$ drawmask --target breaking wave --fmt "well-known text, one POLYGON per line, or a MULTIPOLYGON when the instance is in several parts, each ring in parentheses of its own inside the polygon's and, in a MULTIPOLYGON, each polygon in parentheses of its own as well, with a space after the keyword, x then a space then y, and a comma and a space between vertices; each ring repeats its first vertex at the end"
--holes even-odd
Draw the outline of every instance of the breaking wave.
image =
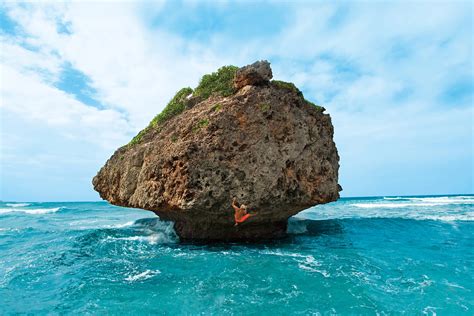
MULTIPOLYGON (((330 204, 317 206, 300 213, 296 217, 301 219, 322 220, 329 220, 334 219, 339 220, 355 218, 367 219, 374 218, 425 220, 449 222, 460 221, 474 221, 474 196, 435 196, 433 197, 395 197, 373 198, 360 198, 342 199, 336 204, 330 204)), ((296 228, 292 226, 292 229, 305 230, 302 227, 296 228)))
POLYGON ((178 238, 174 230, 172 222, 163 222, 156 218, 145 218, 134 221, 133 224, 129 222, 119 225, 115 225, 115 229, 122 230, 127 233, 127 236, 108 236, 103 240, 106 242, 122 241, 133 242, 147 243, 151 245, 170 243, 174 243, 178 241, 178 238))
POLYGON ((55 213, 62 209, 62 207, 48 208, 40 208, 32 209, 34 208, 26 209, 21 208, 18 206, 11 208, 0 208, 0 214, 17 213, 22 213, 35 215, 44 214, 55 213))
POLYGON ((31 205, 30 203, 6 203, 6 206, 11 207, 25 207, 31 205))
POLYGON ((392 201, 394 202, 382 203, 355 203, 351 205, 361 208, 396 208, 419 207, 428 207, 450 205, 474 205, 474 197, 470 196, 463 196, 449 197, 445 196, 445 197, 386 197, 382 198, 386 201, 392 201), (401 203, 397 201, 402 201, 401 203))

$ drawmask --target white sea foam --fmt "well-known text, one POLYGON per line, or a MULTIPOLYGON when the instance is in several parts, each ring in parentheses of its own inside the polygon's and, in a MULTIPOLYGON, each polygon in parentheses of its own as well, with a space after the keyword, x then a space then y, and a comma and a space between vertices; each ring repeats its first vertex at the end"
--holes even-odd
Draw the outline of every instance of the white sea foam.
POLYGON ((135 221, 129 221, 124 223, 112 224, 108 224, 104 223, 104 219, 99 220, 95 219, 89 219, 85 220, 81 220, 69 222, 68 225, 73 227, 74 229, 81 230, 85 230, 95 228, 102 229, 100 228, 108 229, 112 229, 116 228, 117 229, 129 227, 134 225, 135 221))
POLYGON ((356 203, 351 205, 361 208, 397 208, 416 207, 427 207, 441 205, 443 204, 435 203, 356 203))
POLYGON ((474 221, 474 212, 469 209, 470 205, 474 205, 474 196, 441 196, 437 197, 402 197, 384 198, 384 203, 379 200, 374 200, 371 204, 369 201, 362 203, 354 203, 350 205, 362 210, 358 211, 350 208, 347 214, 339 214, 339 218, 349 217, 366 218, 402 218, 418 220, 453 221, 474 221), (463 206, 463 210, 458 208, 463 206))
POLYGON ((123 228, 133 226, 135 222, 133 221, 129 221, 129 222, 117 224, 107 225, 103 227, 105 228, 123 228))
POLYGON ((441 206, 452 205, 474 205, 474 196, 442 196, 438 197, 386 197, 382 198, 388 203, 379 203, 377 200, 372 203, 368 202, 360 203, 355 203, 351 205, 360 208, 397 208, 418 207, 416 208, 425 207, 441 206), (402 202, 398 201, 402 200, 402 202))
POLYGON ((135 275, 130 275, 125 278, 126 281, 132 282, 145 280, 151 278, 156 275, 161 273, 161 271, 157 270, 147 270, 145 271, 135 275))
POLYGON ((474 196, 439 196, 437 197, 383 197, 384 200, 391 201, 403 200, 407 201, 424 202, 432 203, 449 204, 474 204, 474 196))
POLYGON ((54 208, 42 208, 32 209, 12 208, 0 208, 0 214, 4 214, 16 212, 20 213, 33 214, 33 215, 44 214, 54 213, 60 210, 61 208, 62 207, 58 207, 54 208))
POLYGON ((30 203, 6 203, 6 206, 11 207, 25 207, 31 205, 30 203))
POLYGON ((413 219, 418 220, 426 220, 447 221, 474 221, 474 214, 454 214, 452 215, 427 215, 413 216, 413 219))
MULTIPOLYGON (((390 200, 386 198, 374 199, 354 200, 338 205, 324 205, 315 207, 301 213, 297 217, 300 219, 323 220, 353 218, 377 218, 398 219, 428 220, 449 222, 462 221, 474 221, 474 196, 438 196, 434 197, 406 197, 398 199, 390 200)), ((289 231, 296 233, 304 230, 296 220, 296 224, 289 224, 289 231)))
POLYGON ((457 221, 474 221, 474 214, 442 214, 436 215, 423 213, 411 212, 386 213, 380 212, 378 213, 376 211, 375 213, 365 214, 354 214, 357 216, 347 216, 344 218, 355 218, 353 217, 360 218, 389 218, 393 219, 400 218, 404 219, 421 220, 446 221, 446 222, 457 221))
POLYGON ((275 251, 269 250, 264 250, 260 251, 261 254, 272 255, 286 257, 301 258, 305 258, 308 256, 297 253, 287 252, 286 252, 278 250, 273 250, 275 251))
POLYGON ((105 240, 111 240, 115 241, 120 240, 127 241, 131 241, 146 242, 150 244, 154 245, 159 243, 159 241, 166 242, 166 238, 159 238, 162 236, 155 235, 151 235, 149 236, 140 236, 120 237, 112 237, 108 236, 105 240))
POLYGON ((308 255, 297 253, 287 252, 278 250, 274 251, 270 250, 265 250, 260 252, 261 254, 272 255, 290 258, 298 263, 298 267, 303 270, 311 272, 316 272, 321 274, 325 277, 329 277, 331 275, 325 270, 320 268, 322 265, 322 263, 316 260, 313 255, 308 255))
POLYGON ((303 270, 307 270, 306 271, 319 273, 325 277, 327 278, 330 277, 330 273, 327 272, 327 271, 314 268, 310 266, 300 263, 299 265, 298 263, 298 267, 303 270))
POLYGON ((441 204, 474 204, 474 197, 466 196, 456 196, 454 197, 435 197, 413 198, 408 198, 408 200, 420 202, 434 203, 441 204))
POLYGON ((155 231, 149 235, 136 236, 122 237, 111 237, 109 236, 104 240, 109 241, 127 241, 142 242, 148 243, 152 245, 167 243, 172 243, 177 241, 177 236, 174 230, 169 231, 168 229, 163 231, 155 231))
POLYGON ((319 268, 323 265, 322 264, 316 260, 313 256, 309 255, 305 257, 304 261, 299 261, 298 266, 299 268, 310 272, 314 272, 319 273, 325 277, 327 278, 331 276, 330 275, 326 270, 319 268))

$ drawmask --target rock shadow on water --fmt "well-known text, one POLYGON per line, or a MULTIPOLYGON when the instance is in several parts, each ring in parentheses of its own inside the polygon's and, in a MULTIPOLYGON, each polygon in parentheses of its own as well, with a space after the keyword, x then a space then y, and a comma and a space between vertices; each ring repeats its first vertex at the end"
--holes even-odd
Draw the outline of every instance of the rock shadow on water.
POLYGON ((222 251, 230 250, 236 246, 240 246, 248 248, 268 248, 288 246, 301 243, 301 238, 304 237, 317 239, 318 237, 327 236, 341 237, 344 233, 343 226, 340 221, 336 219, 322 220, 317 220, 290 218, 288 224, 287 233, 285 237, 278 239, 260 239, 228 242, 218 241, 200 241, 184 240, 173 246, 176 247, 187 247, 191 250, 193 250, 222 251))
POLYGON ((287 232, 289 236, 296 235, 320 236, 323 235, 339 235, 343 233, 343 227, 340 222, 340 220, 334 219, 322 220, 300 219, 295 218, 291 218, 288 222, 288 227, 287 232))

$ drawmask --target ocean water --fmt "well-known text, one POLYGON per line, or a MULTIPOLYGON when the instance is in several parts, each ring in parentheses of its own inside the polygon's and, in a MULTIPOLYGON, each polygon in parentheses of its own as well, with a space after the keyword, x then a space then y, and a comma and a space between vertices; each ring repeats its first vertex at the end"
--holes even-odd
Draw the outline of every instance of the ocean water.
POLYGON ((261 315, 284 314, 304 315, 311 314, 382 314, 474 315, 474 195, 462 196, 348 198, 304 211, 291 220, 288 238, 270 243, 254 244, 180 244, 170 224, 161 221, 149 212, 112 206, 104 202, 72 203, 36 203, 0 202, 0 314, 30 313, 35 314, 239 314, 261 315))

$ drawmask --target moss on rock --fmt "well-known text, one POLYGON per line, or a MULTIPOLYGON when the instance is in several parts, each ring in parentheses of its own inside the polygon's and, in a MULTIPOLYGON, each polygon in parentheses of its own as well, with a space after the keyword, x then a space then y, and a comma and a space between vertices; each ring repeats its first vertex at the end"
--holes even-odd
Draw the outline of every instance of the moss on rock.
POLYGON ((323 112, 325 111, 325 108, 314 103, 305 99, 306 103, 312 106, 318 110, 318 111, 322 113, 323 112))
POLYGON ((281 89, 284 89, 295 92, 296 93, 299 95, 303 96, 302 92, 292 83, 278 80, 272 80, 272 83, 276 86, 281 89))
MULTIPOLYGON (((284 89, 295 92, 299 95, 304 98, 303 93, 293 84, 294 83, 277 80, 272 80, 272 83, 278 87, 279 88, 284 89)), ((305 99, 303 100, 308 104, 312 106, 322 113, 323 112, 325 111, 325 108, 305 99)))

